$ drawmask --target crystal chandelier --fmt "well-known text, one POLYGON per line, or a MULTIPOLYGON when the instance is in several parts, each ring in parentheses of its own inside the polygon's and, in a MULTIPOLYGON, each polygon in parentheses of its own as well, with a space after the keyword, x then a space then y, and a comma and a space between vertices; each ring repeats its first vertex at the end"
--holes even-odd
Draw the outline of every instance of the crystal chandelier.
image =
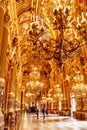
POLYGON ((84 75, 83 75, 79 73, 78 74, 74 76, 74 85, 72 86, 72 90, 75 94, 79 95, 86 94, 87 90, 87 84, 84 83, 84 75))
POLYGON ((31 71, 29 75, 29 80, 26 84, 26 89, 28 93, 33 93, 31 94, 38 93, 43 89, 44 85, 44 84, 40 79, 40 66, 39 68, 33 65, 31 67, 31 71))

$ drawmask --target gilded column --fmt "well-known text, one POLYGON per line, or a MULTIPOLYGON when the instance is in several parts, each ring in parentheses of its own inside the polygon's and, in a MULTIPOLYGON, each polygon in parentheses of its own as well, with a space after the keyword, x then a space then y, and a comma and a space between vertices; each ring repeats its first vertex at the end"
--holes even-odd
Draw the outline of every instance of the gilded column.
POLYGON ((4 10, 0 5, 0 54, 1 56, 1 51, 2 43, 3 31, 4 19, 4 10))
POLYGON ((69 66, 68 65, 64 65, 63 67, 63 71, 62 74, 63 72, 62 77, 63 78, 62 85, 63 98, 62 103, 62 111, 64 111, 63 114, 65 115, 69 115, 70 113, 70 94, 69 81, 69 75, 68 77, 69 69, 68 71, 69 66))
POLYGON ((21 110, 24 111, 25 103, 25 90, 23 89, 21 89, 21 110))
POLYGON ((3 115, 4 111, 4 100, 5 92, 4 94, 5 90, 4 87, 5 89, 5 79, 4 78, 0 78, 0 129, 4 129, 4 113, 3 115))
POLYGON ((8 66, 8 70, 6 78, 6 82, 5 91, 5 108, 4 109, 5 113, 4 111, 5 115, 5 125, 7 125, 9 121, 9 113, 8 115, 9 111, 9 96, 11 83, 11 61, 9 61, 8 66))

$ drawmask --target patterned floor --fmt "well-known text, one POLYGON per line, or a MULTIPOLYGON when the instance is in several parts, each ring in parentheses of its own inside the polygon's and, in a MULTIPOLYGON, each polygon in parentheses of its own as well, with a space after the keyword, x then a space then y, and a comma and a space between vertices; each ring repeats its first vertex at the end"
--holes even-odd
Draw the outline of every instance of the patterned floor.
POLYGON ((20 127, 19 126, 18 130, 87 130, 87 121, 81 121, 74 119, 71 117, 65 117, 61 116, 63 117, 56 115, 48 115, 48 117, 44 117, 46 118, 44 120, 42 115, 39 116, 39 118, 38 120, 35 114, 32 115, 31 113, 30 115, 24 114, 22 117, 22 121, 20 127))
POLYGON ((43 119, 43 117, 41 113, 38 120, 36 114, 26 114, 26 113, 22 115, 22 120, 20 125, 18 126, 11 127, 8 129, 5 130, 87 130, 87 121, 83 121, 77 120, 72 117, 64 116, 59 116, 55 114, 51 115, 53 114, 50 114, 43 119))

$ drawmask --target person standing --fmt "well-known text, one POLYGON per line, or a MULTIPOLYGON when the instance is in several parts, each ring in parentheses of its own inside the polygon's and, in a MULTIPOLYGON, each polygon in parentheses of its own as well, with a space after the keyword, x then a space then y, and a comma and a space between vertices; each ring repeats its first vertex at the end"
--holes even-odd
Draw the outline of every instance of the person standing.
POLYGON ((39 119, 39 110, 37 109, 36 111, 37 119, 39 119))
POLYGON ((43 119, 45 119, 45 108, 43 108, 42 111, 43 115, 43 119))
POLYGON ((48 110, 46 108, 46 114, 48 117, 48 110))

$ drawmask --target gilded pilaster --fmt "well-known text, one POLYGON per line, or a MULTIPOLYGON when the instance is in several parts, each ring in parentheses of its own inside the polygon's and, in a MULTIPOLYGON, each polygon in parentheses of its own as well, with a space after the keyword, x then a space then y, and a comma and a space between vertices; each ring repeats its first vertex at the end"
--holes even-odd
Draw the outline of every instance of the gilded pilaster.
POLYGON ((23 112, 25 105, 25 90, 23 89, 21 89, 21 109, 23 112))
POLYGON ((87 94, 84 94, 83 97, 83 107, 82 111, 85 112, 87 112, 87 94))
POLYGON ((1 56, 1 51, 2 43, 3 35, 3 31, 4 19, 4 10, 2 6, 0 6, 0 54, 1 56))
POLYGON ((8 36, 8 32, 7 28, 3 27, 3 32, 2 43, 1 54, 0 63, 1 61, 0 68, 1 66, 0 72, 0 76, 4 78, 6 77, 7 67, 7 62, 6 58, 7 50, 8 36))
POLYGON ((0 122, 1 126, 0 124, 0 129, 5 129, 3 128, 4 126, 4 104, 5 90, 5 79, 1 78, 0 79, 0 122))
MULTIPOLYGON (((62 80, 63 78, 62 83, 62 89, 63 97, 61 101, 62 105, 63 116, 64 115, 70 115, 70 80, 69 82, 70 78, 70 74, 69 70, 70 72, 69 68, 70 70, 69 66, 70 67, 68 64, 64 64, 62 72, 62 80)), ((67 60, 67 62, 68 62, 68 61, 67 60)))

